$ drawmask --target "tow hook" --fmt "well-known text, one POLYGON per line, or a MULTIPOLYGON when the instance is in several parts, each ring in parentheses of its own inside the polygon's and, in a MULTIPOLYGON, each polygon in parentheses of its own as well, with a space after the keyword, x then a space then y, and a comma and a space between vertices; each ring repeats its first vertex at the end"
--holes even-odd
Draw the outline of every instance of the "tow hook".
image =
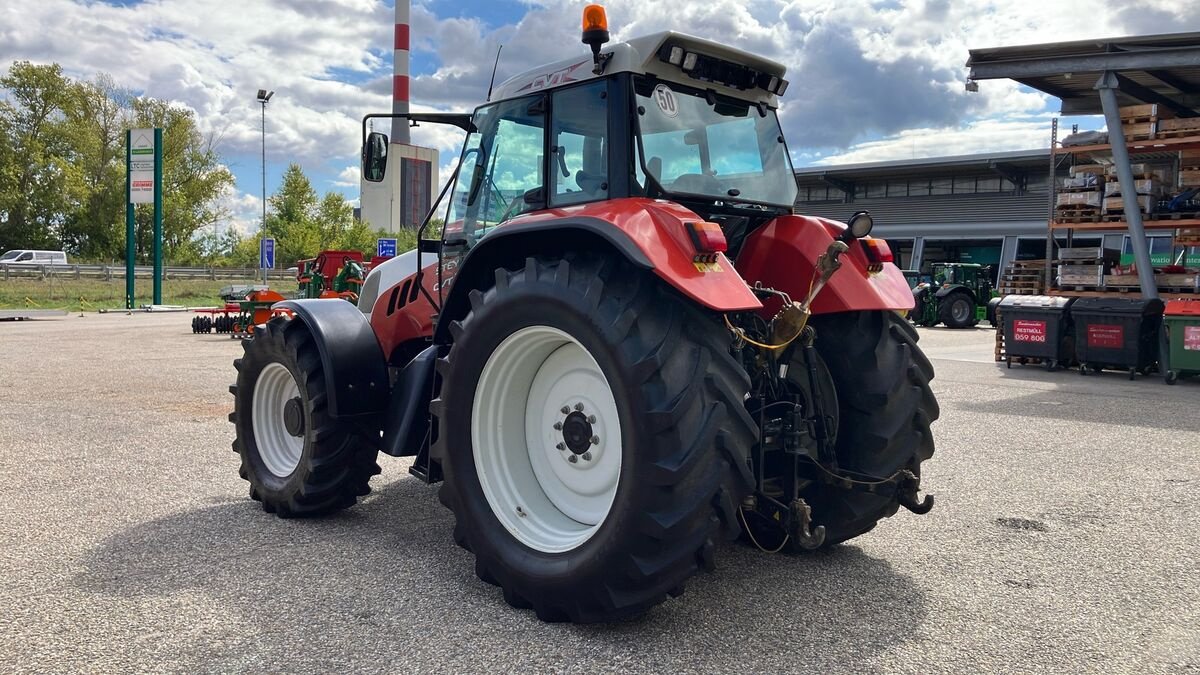
POLYGON ((915 514, 922 515, 927 513, 934 507, 934 496, 927 494, 922 500, 918 502, 918 493, 920 489, 920 480, 911 471, 905 470, 901 472, 900 481, 897 487, 897 496, 899 504, 915 514))
POLYGON ((805 550, 814 550, 818 548, 824 543, 826 535, 826 528, 822 524, 812 529, 811 507, 802 499, 795 499, 790 503, 791 517, 791 537, 799 547, 805 550))

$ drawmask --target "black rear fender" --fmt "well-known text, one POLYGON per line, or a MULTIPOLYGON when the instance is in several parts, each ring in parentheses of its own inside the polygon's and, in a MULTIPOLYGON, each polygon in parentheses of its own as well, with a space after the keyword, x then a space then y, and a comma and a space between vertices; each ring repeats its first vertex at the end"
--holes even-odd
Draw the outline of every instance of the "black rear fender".
POLYGON ((305 299, 278 302, 273 307, 292 311, 295 316, 293 320, 303 321, 313 338, 322 362, 329 412, 335 418, 378 415, 387 408, 389 388, 387 364, 377 339, 367 319, 354 304, 341 299, 305 299))

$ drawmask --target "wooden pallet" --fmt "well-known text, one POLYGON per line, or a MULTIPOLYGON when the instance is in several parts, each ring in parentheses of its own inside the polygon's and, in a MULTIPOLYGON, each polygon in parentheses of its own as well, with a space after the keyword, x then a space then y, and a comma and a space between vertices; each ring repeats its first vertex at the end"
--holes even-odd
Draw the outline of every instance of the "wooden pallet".
POLYGON ((1175 117, 1171 110, 1155 103, 1124 106, 1119 108, 1119 116, 1123 123, 1129 122, 1148 121, 1155 121, 1169 119, 1175 117))
POLYGON ((1133 141, 1152 140, 1161 137, 1158 127, 1158 121, 1144 121, 1146 122, 1126 123, 1122 123, 1122 131, 1127 141, 1133 141))
POLYGON ((1065 223, 1084 223, 1099 222, 1101 218, 1101 213, 1099 208, 1093 208, 1088 211, 1082 211, 1064 212, 1056 213, 1055 221, 1065 223))
POLYGON ((1160 138, 1174 138, 1200 135, 1200 118, 1180 118, 1176 119, 1164 119, 1159 122, 1157 131, 1160 138))

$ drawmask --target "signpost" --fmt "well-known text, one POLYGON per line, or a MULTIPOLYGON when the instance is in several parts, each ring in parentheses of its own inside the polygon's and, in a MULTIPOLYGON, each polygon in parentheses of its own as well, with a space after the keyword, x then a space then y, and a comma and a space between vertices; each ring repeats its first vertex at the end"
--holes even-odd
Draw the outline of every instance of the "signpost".
POLYGON ((377 255, 380 257, 395 257, 397 252, 397 239, 393 238, 380 238, 377 242, 377 255))
POLYGON ((271 238, 264 238, 260 240, 260 253, 259 266, 263 273, 263 279, 265 284, 267 276, 266 270, 275 268, 275 239, 271 238))
POLYGON ((127 156, 126 255, 126 309, 133 309, 135 290, 136 237, 135 204, 153 204, 153 261, 154 267, 153 290, 153 304, 162 303, 162 178, 162 128, 148 129, 129 129, 126 135, 127 156))

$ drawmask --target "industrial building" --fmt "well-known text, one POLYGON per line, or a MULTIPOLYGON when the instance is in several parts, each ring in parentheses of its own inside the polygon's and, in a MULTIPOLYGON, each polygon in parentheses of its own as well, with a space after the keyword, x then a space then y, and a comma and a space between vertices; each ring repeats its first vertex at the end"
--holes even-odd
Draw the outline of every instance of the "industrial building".
MULTIPOLYGON (((857 210, 869 210, 876 221, 875 234, 888 240, 902 268, 927 271, 934 262, 969 262, 991 265, 996 273, 1013 260, 1045 259, 1050 200, 1050 171, 1048 149, 933 158, 813 167, 797 170, 798 195, 795 209, 797 213, 844 220, 857 210)), ((1121 251, 1124 258, 1131 255, 1130 245, 1119 224, 1110 231, 1074 234, 1072 246, 1100 246, 1121 251)), ((1151 254, 1168 255, 1171 250, 1171 232, 1150 233, 1151 254)), ((1055 179, 1068 176, 1068 161, 1060 155, 1055 179)), ((1058 233, 1059 242, 1065 244, 1065 233, 1058 233)))
MULTIPOLYGON (((1012 260, 1045 258, 1049 204, 1049 150, 1031 150, 948 157, 811 167, 795 171, 799 190, 795 208, 797 213, 843 220, 857 210, 869 210, 876 222, 875 233, 889 241, 902 269, 928 269, 933 262, 970 262, 991 265, 998 270, 1012 260)), ((1106 245, 1119 248, 1121 235, 1117 234, 1106 245)), ((1099 236, 1090 244, 1077 237, 1079 245, 1099 245, 1099 236)), ((1060 177, 1066 175, 1066 166, 1055 171, 1060 177)))

